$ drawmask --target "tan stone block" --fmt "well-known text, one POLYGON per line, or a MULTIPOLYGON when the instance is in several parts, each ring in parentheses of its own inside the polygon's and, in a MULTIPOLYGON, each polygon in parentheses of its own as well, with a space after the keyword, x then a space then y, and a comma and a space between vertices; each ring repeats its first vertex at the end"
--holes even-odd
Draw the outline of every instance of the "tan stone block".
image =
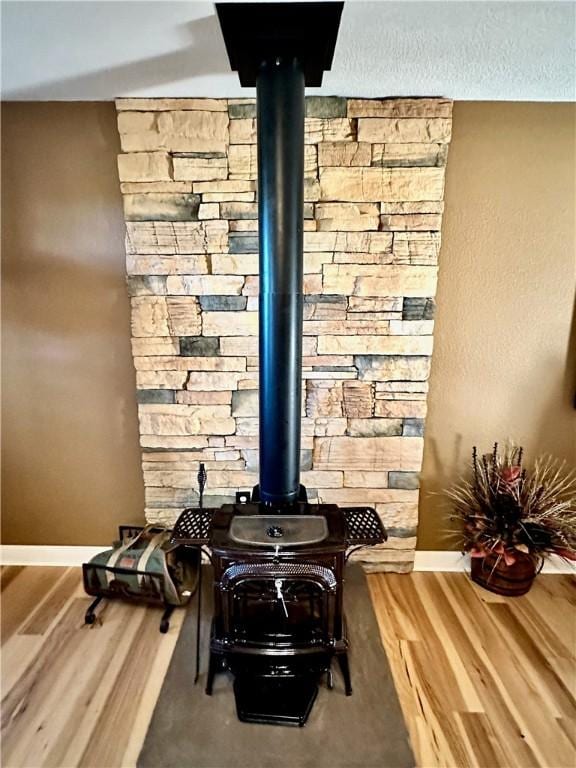
POLYGON ((395 335, 432 335, 434 327, 434 320, 411 321, 393 320, 390 323, 390 334, 395 335))
POLYGON ((370 166, 372 158, 372 146, 368 143, 360 143, 349 141, 341 142, 322 142, 318 144, 318 162, 319 166, 335 166, 339 167, 354 166, 370 166))
POLYGON ((314 436, 325 437, 346 434, 347 424, 347 420, 344 418, 331 417, 329 418, 316 418, 314 421, 314 436))
POLYGON ((208 472, 208 481, 212 486, 234 488, 253 487, 258 481, 258 474, 253 472, 241 471, 232 471, 224 469, 220 470, 213 470, 208 472))
POLYGON ((316 144, 320 142, 330 142, 355 140, 353 121, 347 118, 306 118, 305 123, 305 142, 308 144, 316 144))
POLYGON ((137 152, 139 153, 119 154, 118 159, 119 178, 123 182, 147 182, 170 181, 172 178, 172 165, 170 155, 165 152, 137 152))
POLYGON ((428 379, 430 371, 430 357, 424 356, 394 356, 356 357, 355 362, 359 372, 359 379, 366 381, 424 381, 428 379))
POLYGON ((311 295, 320 294, 322 291, 322 274, 305 274, 303 280, 303 291, 304 295, 311 295))
POLYGON ((200 111, 180 111, 142 112, 119 112, 118 117, 118 125, 123 151, 143 151, 166 150, 173 152, 224 152, 228 141, 228 112, 200 111))
POLYGON ((176 392, 176 401, 179 404, 194 405, 231 405, 232 391, 200 391, 192 390, 190 391, 180 391, 176 392))
POLYGON ((374 408, 374 389, 371 383, 356 381, 347 381, 342 384, 343 406, 343 415, 349 418, 359 418, 366 419, 372 417, 374 408))
POLYGON ((172 297, 168 296, 166 300, 167 304, 169 329, 170 329, 170 335, 183 336, 191 335, 189 336, 199 335, 201 330, 201 325, 200 310, 196 298, 192 297, 172 297))
POLYGON ((381 396, 385 398, 387 393, 427 393, 429 390, 429 385, 427 381, 380 381, 376 382, 376 386, 377 397, 381 396))
POLYGON ((217 202, 219 203, 226 202, 253 202, 256 196, 254 192, 224 192, 220 193, 203 193, 202 197, 205 203, 217 202))
POLYGON ((253 254, 215 254, 212 258, 212 270, 215 275, 223 274, 228 275, 257 275, 259 271, 259 264, 258 253, 253 254))
POLYGON ((161 254, 172 255, 182 254, 223 253, 228 249, 228 225, 226 221, 207 221, 203 222, 189 221, 183 222, 153 221, 137 222, 126 222, 127 237, 126 244, 127 254, 150 255, 157 256, 161 254))
POLYGON ((320 367, 333 366, 345 367, 347 366, 351 367, 354 363, 353 356, 333 355, 321 355, 323 356, 314 355, 312 356, 303 356, 303 366, 310 368, 314 366, 320 367))
POLYGON ((199 207, 198 214, 198 220, 220 219, 220 207, 218 203, 201 203, 199 207))
POLYGON ((374 203, 318 203, 316 207, 315 215, 319 231, 351 231, 378 230, 380 221, 379 206, 374 203))
POLYGON ((178 339, 167 337, 141 337, 131 339, 133 357, 174 355, 179 354, 179 343, 178 339))
POLYGON ((168 389, 179 390, 183 388, 188 376, 187 371, 136 371, 136 381, 137 389, 168 389))
POLYGON ((200 275, 168 276, 166 283, 167 295, 240 295, 244 282, 244 278, 236 275, 227 275, 213 274, 211 275, 200 275))
POLYGON ((370 312, 379 313, 395 313, 402 312, 402 308, 403 302, 401 297, 362 297, 350 296, 348 299, 348 311, 356 313, 366 313, 370 312))
POLYGON ((400 214, 404 215, 413 214, 441 214, 444 210, 444 201, 418 201, 416 202, 381 202, 380 206, 381 210, 381 214, 400 214))
POLYGON ((311 253, 309 252, 304 254, 304 274, 310 274, 321 273, 323 264, 332 263, 332 253, 326 252, 315 252, 311 253))
POLYGON ((304 198, 305 202, 314 202, 320 200, 320 186, 319 182, 317 178, 305 177, 304 182, 304 198))
POLYGON ((340 383, 335 384, 331 382, 332 386, 327 387, 326 382, 322 381, 307 380, 306 385, 306 414, 308 418, 323 417, 342 417, 342 387, 340 383))
POLYGON ((427 410, 426 401, 417 400, 413 401, 397 400, 377 400, 375 404, 375 416, 386 418, 425 418, 427 410))
POLYGON ((336 252, 334 255, 334 263, 343 264, 389 264, 393 263, 393 258, 391 252, 387 253, 354 253, 356 252, 346 253, 336 252))
POLYGON ((338 294, 364 296, 395 296, 424 297, 433 296, 435 292, 437 276, 437 268, 427 266, 359 265, 329 264, 323 266, 323 292, 330 294, 338 294))
POLYGON ((204 448, 208 446, 208 440, 207 436, 182 436, 148 435, 140 434, 140 445, 145 448, 175 449, 173 450, 204 448))
POLYGON ((354 471, 344 471, 344 486, 352 488, 388 488, 388 472, 384 471, 377 472, 371 471, 356 470, 354 471))
POLYGON ((128 254, 126 259, 128 275, 141 276, 158 276, 174 274, 183 274, 187 275, 204 274, 208 273, 208 268, 206 256, 197 254, 184 256, 140 255, 128 254))
POLYGON ((383 355, 430 355, 432 351, 432 337, 426 336, 418 336, 414 337, 406 336, 342 336, 331 335, 318 337, 318 353, 323 354, 383 355))
POLYGON ((326 252, 337 251, 366 253, 370 252, 377 253, 387 253, 392 251, 393 235, 389 233, 373 232, 306 232, 304 236, 304 252, 326 252))
POLYGON ((448 144, 432 143, 398 143, 376 144, 372 145, 372 166, 387 167, 412 167, 417 166, 442 167, 446 165, 448 150, 448 144))
MULTIPOLYGON (((256 357, 258 356, 258 341, 257 330, 254 336, 223 336, 220 340, 220 351, 221 355, 256 357)), ((302 341, 303 345, 303 355, 307 356, 316 355, 316 339, 313 337, 304 337, 302 341)))
MULTIPOLYGON (((246 378, 246 373, 240 372, 204 372, 200 371, 190 373, 186 383, 186 389, 190 391, 206 391, 233 390, 237 389, 240 381, 246 378)), ((184 385, 176 388, 183 389, 184 385)))
POLYGON ((441 227, 442 217, 440 214, 419 214, 397 215, 384 214, 380 218, 380 229, 384 231, 440 231, 441 227))
POLYGON ((140 405, 138 409, 141 433, 152 435, 218 435, 233 434, 235 425, 231 417, 229 406, 220 405, 196 406, 188 405, 157 404, 153 405, 140 405))
POLYGON ((235 371, 242 372, 246 370, 246 357, 194 356, 173 356, 134 356, 134 365, 137 371, 164 371, 235 371))
POLYGON ((241 219, 239 220, 230 220, 229 222, 230 232, 249 232, 258 233, 258 221, 255 219, 241 219))
POLYGON ((303 335, 308 336, 340 335, 347 336, 356 335, 360 336, 371 335, 369 336, 388 334, 389 328, 389 322, 385 320, 380 320, 374 317, 368 320, 356 320, 355 318, 348 320, 312 320, 303 322, 303 335))
MULTIPOLYGON (((405 500, 409 501, 413 499, 413 495, 407 496, 418 492, 381 488, 364 488, 357 488, 327 489, 322 496, 324 502, 344 505, 367 505, 384 504, 388 502, 405 500)), ((317 439, 316 444, 321 440, 356 440, 404 440, 409 438, 358 438, 335 437, 331 438, 317 439)), ((353 469, 355 465, 362 466, 355 457, 353 464, 346 467, 342 467, 342 469, 353 469)))
MULTIPOLYGON (((441 236, 439 232, 394 232, 393 252, 395 263, 426 264, 437 264, 441 241, 441 236)), ((428 295, 434 295, 433 291, 428 295)))
POLYGON ((227 100, 223 99, 197 98, 121 98, 116 100, 116 107, 117 111, 144 111, 142 112, 185 110, 216 111, 227 112, 227 100))
MULTIPOLYGON (((154 182, 121 182, 120 189, 123 194, 142 194, 155 193, 178 194, 187 194, 192 193, 192 185, 190 182, 172 181, 158 181, 154 182)), ((133 153, 136 154, 144 154, 142 153, 133 153)))
MULTIPOLYGON (((357 377, 357 373, 354 369, 350 371, 347 370, 343 371, 339 370, 335 371, 315 371, 303 370, 302 378, 305 380, 312 379, 322 379, 326 380, 331 379, 335 380, 356 379, 357 377)), ((307 337, 313 339, 316 343, 316 337, 307 337)))
POLYGON ((208 336, 251 336, 258 334, 258 313, 240 312, 235 313, 232 320, 230 312, 219 312, 203 312, 202 317, 203 335, 208 336))
POLYGON ((347 106, 347 113, 350 118, 361 117, 420 118, 433 118, 437 117, 450 118, 452 114, 452 101, 439 98, 392 98, 390 99, 348 99, 347 106))
POLYGON ((222 180, 227 178, 228 172, 228 163, 226 157, 207 158, 203 157, 187 156, 173 156, 174 179, 181 181, 193 181, 222 180))
MULTIPOLYGON (((209 193, 214 194, 220 194, 231 195, 230 200, 239 200, 243 198, 234 197, 233 195, 245 193, 255 192, 256 188, 256 181, 244 180, 226 180, 222 181, 197 182, 193 184, 193 193, 205 195, 209 193)), ((203 197, 204 201, 207 198, 203 197)))
POLYGON ((358 140, 375 143, 450 143, 452 119, 448 118, 359 118, 358 123, 358 140))
POLYGON ((359 202, 440 200, 444 197, 444 170, 435 168, 322 168, 320 172, 320 182, 321 200, 326 200, 359 202))
MULTIPOLYGON (((345 470, 350 471, 357 468, 366 471, 420 471, 423 447, 423 439, 414 437, 370 437, 369 438, 338 436, 337 437, 316 439, 313 457, 313 465, 315 469, 345 470)), ((414 500, 414 491, 390 490, 385 497, 373 500, 382 503, 386 501, 414 500)), ((359 498, 360 503, 366 503, 372 499, 365 498, 364 502, 359 498)))
POLYGON ((256 144, 256 118, 246 118, 244 119, 232 119, 230 122, 230 144, 256 144))
POLYGON ((343 473, 338 471, 306 471, 301 474, 301 481, 306 487, 319 489, 328 488, 342 488, 343 484, 343 473))
POLYGON ((418 493, 416 490, 415 494, 414 501, 400 502, 392 502, 377 504, 376 509, 383 523, 386 528, 399 527, 411 528, 416 526, 418 522, 418 493))
POLYGON ((166 298, 153 296, 132 297, 131 301, 132 313, 131 319, 132 321, 132 335, 135 337, 146 337, 171 336, 171 331, 166 298))

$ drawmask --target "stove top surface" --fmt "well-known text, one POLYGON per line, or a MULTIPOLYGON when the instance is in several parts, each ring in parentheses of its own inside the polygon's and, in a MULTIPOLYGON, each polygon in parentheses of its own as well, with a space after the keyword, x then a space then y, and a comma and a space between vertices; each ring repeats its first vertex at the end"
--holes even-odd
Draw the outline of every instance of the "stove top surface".
POLYGON ((260 546, 280 547, 312 545, 324 541, 328 535, 328 525, 324 516, 316 515, 259 515, 238 515, 232 518, 229 530, 230 539, 236 543, 260 546))

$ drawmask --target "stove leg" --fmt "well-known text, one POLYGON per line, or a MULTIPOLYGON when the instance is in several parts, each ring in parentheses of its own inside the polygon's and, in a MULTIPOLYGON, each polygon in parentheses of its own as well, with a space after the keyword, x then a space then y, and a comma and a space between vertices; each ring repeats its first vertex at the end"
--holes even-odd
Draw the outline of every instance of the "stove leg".
POLYGON ((346 652, 337 655, 338 660, 344 681, 346 697, 352 695, 352 690, 350 672, 348 658, 348 656, 346 652))
POLYGON ((216 673, 220 665, 220 660, 217 655, 212 652, 210 652, 206 687, 205 691, 207 695, 212 695, 213 683, 216 673))

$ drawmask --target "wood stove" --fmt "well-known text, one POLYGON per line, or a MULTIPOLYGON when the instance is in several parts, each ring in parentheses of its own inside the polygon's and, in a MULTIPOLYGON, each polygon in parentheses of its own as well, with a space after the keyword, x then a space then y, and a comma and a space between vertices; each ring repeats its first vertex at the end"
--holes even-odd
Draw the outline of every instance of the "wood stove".
POLYGON ((209 510, 185 509, 174 528, 174 539, 189 546, 206 547, 214 569, 214 603, 206 693, 211 694, 215 673, 226 668, 233 673, 238 716, 245 721, 304 725, 316 696, 320 677, 325 674, 332 688, 332 660, 338 660, 347 696, 352 690, 348 661, 348 644, 343 607, 344 571, 347 556, 356 547, 380 544, 386 536, 376 511, 370 507, 340 508, 336 505, 308 503, 306 490, 300 483, 300 441, 303 281, 304 85, 320 85, 324 70, 330 70, 343 3, 315 3, 287 3, 217 4, 218 14, 232 68, 238 72, 242 85, 257 87, 259 247, 259 373, 260 481, 250 494, 238 494, 238 502, 209 510))

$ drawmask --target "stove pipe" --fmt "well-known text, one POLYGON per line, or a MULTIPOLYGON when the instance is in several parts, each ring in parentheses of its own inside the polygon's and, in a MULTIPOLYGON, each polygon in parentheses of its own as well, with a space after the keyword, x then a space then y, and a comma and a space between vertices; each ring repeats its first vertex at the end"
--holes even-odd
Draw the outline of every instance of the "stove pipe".
POLYGON ((301 416, 303 285, 303 221, 305 80, 302 68, 295 57, 271 57, 261 64, 257 77, 258 206, 259 226, 259 333, 260 501, 266 504, 283 505, 296 502, 299 495, 301 416))

